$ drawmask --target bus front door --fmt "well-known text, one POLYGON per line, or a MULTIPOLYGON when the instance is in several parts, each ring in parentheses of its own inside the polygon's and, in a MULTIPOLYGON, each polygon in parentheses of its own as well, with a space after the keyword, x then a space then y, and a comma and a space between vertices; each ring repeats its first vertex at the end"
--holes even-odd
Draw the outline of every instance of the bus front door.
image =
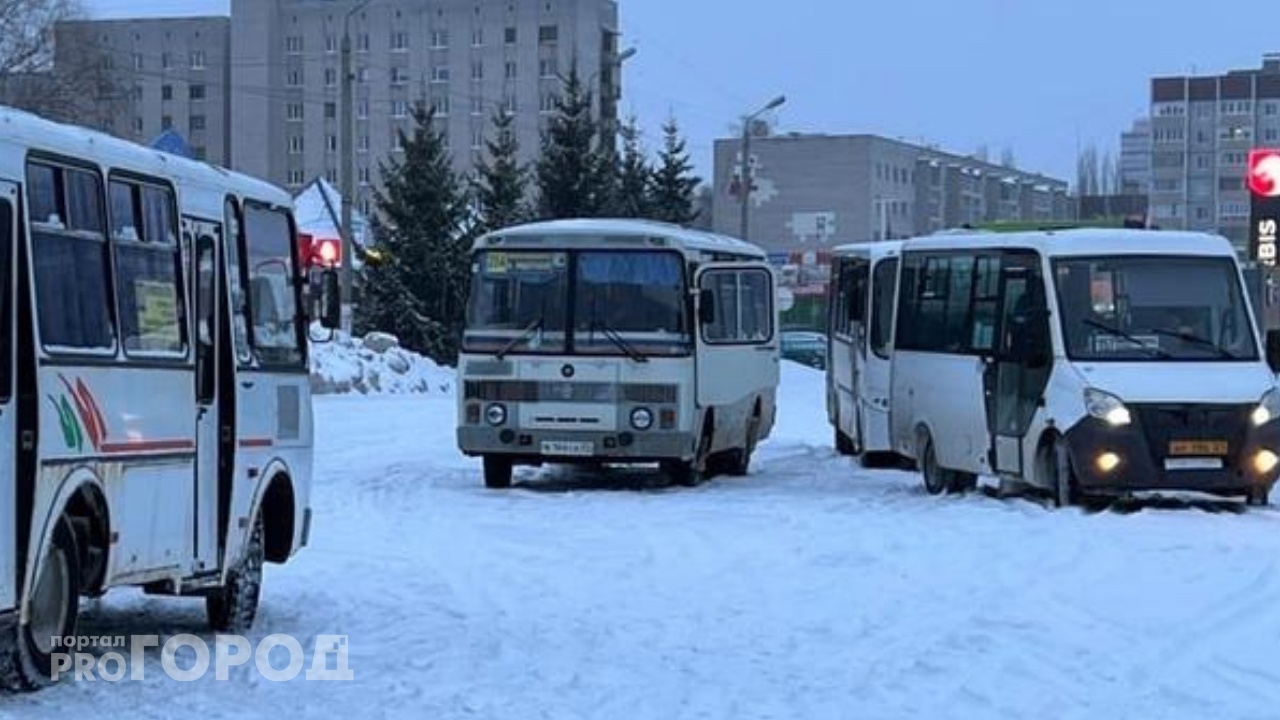
POLYGON ((22 530, 17 521, 16 448, 20 447, 20 440, 17 436, 16 410, 14 405, 13 380, 15 368, 14 337, 14 308, 15 288, 13 272, 17 233, 17 206, 18 188, 14 183, 0 182, 0 437, 5 439, 0 443, 7 451, 0 455, 0 613, 17 605, 17 533, 22 530))
POLYGON ((1006 257, 1001 276, 1000 303, 1000 339, 995 356, 987 367, 983 383, 986 387, 988 428, 992 438, 993 469, 1000 475, 1023 477, 1029 460, 1023 455, 1023 442, 1042 399, 1052 367, 1052 351, 1044 286, 1036 256, 1019 254, 1006 257))
POLYGON ((225 394, 227 380, 219 371, 221 357, 230 336, 223 326, 226 321, 224 303, 218 301, 226 297, 220 256, 221 228, 218 224, 186 219, 186 228, 192 249, 195 321, 197 424, 197 455, 195 505, 194 510, 197 572, 209 572, 219 568, 220 548, 219 528, 222 522, 219 495, 219 483, 229 480, 231 458, 226 426, 222 420, 224 409, 218 399, 225 394))

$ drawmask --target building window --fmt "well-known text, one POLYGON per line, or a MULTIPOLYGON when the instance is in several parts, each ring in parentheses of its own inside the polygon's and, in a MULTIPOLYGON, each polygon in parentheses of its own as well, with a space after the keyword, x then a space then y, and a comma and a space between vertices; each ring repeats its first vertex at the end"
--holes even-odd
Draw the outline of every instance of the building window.
POLYGON ((478 149, 482 148, 485 140, 484 133, 484 129, 481 127, 473 127, 471 131, 471 149, 478 149))
POLYGON ((337 174, 337 170, 333 168, 330 168, 326 170, 325 176, 327 181, 332 184, 336 184, 338 181, 337 174))
POLYGON ((1277 128, 1266 128, 1263 133, 1264 135, 1264 140, 1268 142, 1273 142, 1277 140, 1279 134, 1277 128))
POLYGON ((362 185, 369 185, 371 181, 370 169, 366 166, 363 166, 358 169, 358 182, 362 185))
POLYGON ((357 48, 358 52, 368 52, 370 48, 370 36, 366 33, 358 35, 357 44, 357 48))
POLYGON ((437 95, 432 98, 432 107, 436 116, 441 117, 448 117, 450 110, 450 98, 446 95, 437 95))
POLYGON ((190 53, 190 65, 191 69, 204 69, 206 66, 206 57, 204 51, 197 50, 190 53))
POLYGON ((433 30, 431 33, 431 47, 435 49, 444 49, 448 47, 449 43, 449 35, 447 30, 433 30))
POLYGON ((558 42, 558 26, 552 25, 548 26, 539 26, 539 44, 554 44, 558 42))
POLYGON ((166 131, 172 129, 173 124, 171 115, 163 115, 161 119, 161 129, 166 131))
POLYGON ((192 115, 189 119, 189 127, 191 131, 201 131, 206 129, 206 117, 203 115, 192 115))
POLYGON ((555 93, 545 93, 541 98, 540 111, 544 113, 553 113, 556 109, 558 97, 555 93))
POLYGON ((286 52, 290 54, 301 54, 303 50, 303 38, 300 36, 290 36, 286 38, 286 52))
POLYGON ((542 78, 554 78, 558 76, 558 60, 555 56, 544 58, 539 61, 539 76, 542 78))
POLYGON ((472 47, 482 47, 484 43, 484 33, 482 28, 477 28, 472 31, 471 43, 472 47))
POLYGON ((337 71, 333 68, 326 68, 324 72, 324 83, 326 87, 334 87, 337 83, 337 71))
POLYGON ((360 99, 357 104, 357 117, 361 119, 367 119, 369 116, 369 99, 360 99))
POLYGON ((328 33, 325 37, 325 52, 331 54, 337 52, 338 48, 337 36, 328 33))
POLYGON ((409 81, 409 74, 407 68, 399 67, 393 67, 391 70, 391 76, 390 81, 392 85, 406 85, 409 81))
POLYGON ((409 107, 407 101, 401 100, 394 100, 392 103, 392 117, 399 118, 404 118, 409 116, 409 107))
POLYGON ((408 33, 400 31, 392 34, 391 43, 391 50, 394 52, 403 52, 408 50, 408 33))
POLYGON ((431 81, 434 83, 448 82, 450 78, 450 75, 448 66, 437 65, 431 68, 431 81))
POLYGON ((144 130, 144 120, 140 117, 135 117, 133 125, 134 125, 134 131, 137 133, 142 133, 144 130))
POLYGON ((370 137, 366 134, 359 136, 357 146, 358 152, 365 153, 369 152, 370 146, 370 137))
POLYGON ((513 79, 517 78, 518 72, 518 67, 516 61, 507 61, 505 64, 505 77, 508 79, 513 79))
POLYGON ((304 147, 303 136, 299 135, 290 136, 288 145, 290 154, 302 154, 304 147))
POLYGON ((329 153, 336 153, 338 150, 338 139, 336 135, 332 134, 328 134, 326 137, 326 151, 329 153))
POLYGON ((505 44, 510 45, 516 44, 517 40, 517 27, 506 27, 504 35, 505 44))
POLYGON ((161 89, 162 100, 169 101, 173 99, 173 89, 172 85, 164 84, 161 89))
POLYGON ((367 83, 369 79, 369 69, 366 67, 361 67, 357 69, 356 75, 357 83, 362 84, 367 83))
POLYGON ((202 84, 194 84, 189 86, 189 98, 192 100, 203 100, 206 96, 206 86, 202 84))
POLYGON ((144 69, 143 55, 139 54, 134 54, 133 58, 134 60, 134 68, 136 71, 140 71, 144 69))
POLYGON ((484 102, 483 98, 473 96, 471 99, 471 115, 482 115, 484 111, 484 102))
POLYGON ((304 171, 297 169, 293 169, 288 172, 288 184, 292 186, 301 186, 305 181, 305 176, 304 171))
POLYGON ((1278 112, 1278 104, 1274 102, 1266 102, 1263 106, 1263 114, 1266 116, 1275 116, 1278 112))
POLYGON ((172 64, 172 58, 171 53, 167 52, 163 52, 161 56, 161 67, 166 70, 171 68, 172 64))
POLYGON ((303 83, 303 71, 300 69, 290 69, 287 74, 286 84, 290 87, 301 87, 303 83))
POLYGON ((477 60, 472 62, 471 69, 471 79, 477 81, 483 80, 484 74, 484 66, 483 61, 477 60))
POLYGON ((398 128, 392 128, 391 149, 394 152, 403 152, 404 148, 404 135, 402 130, 398 128))
POLYGON ((337 115, 337 105, 333 102, 326 102, 324 107, 325 117, 327 119, 336 119, 337 115))
POLYGON ((287 121, 296 122, 304 120, 304 105, 301 103, 288 103, 286 106, 286 117, 287 121))

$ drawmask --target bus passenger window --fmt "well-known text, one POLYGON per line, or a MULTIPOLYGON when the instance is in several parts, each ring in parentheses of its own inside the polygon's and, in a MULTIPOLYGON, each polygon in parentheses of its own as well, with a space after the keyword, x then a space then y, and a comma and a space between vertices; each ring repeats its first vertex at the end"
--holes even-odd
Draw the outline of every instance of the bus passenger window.
POLYGON ((173 194, 164 188, 123 181, 111 181, 112 226, 118 278, 117 289, 122 333, 126 354, 185 356, 186 340, 180 251, 176 241, 175 214, 172 209, 174 201, 173 194))
POLYGON ((293 231, 288 216, 281 212, 251 205, 245 207, 245 224, 249 275, 247 291, 253 343, 260 361, 267 365, 288 366, 301 365, 303 358, 300 340, 298 286, 295 279, 293 231))

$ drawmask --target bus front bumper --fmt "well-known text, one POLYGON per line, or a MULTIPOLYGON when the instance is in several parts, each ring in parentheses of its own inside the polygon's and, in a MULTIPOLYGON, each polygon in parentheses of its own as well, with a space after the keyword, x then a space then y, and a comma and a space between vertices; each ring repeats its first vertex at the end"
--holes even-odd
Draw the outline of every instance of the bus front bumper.
POLYGON ((690 432, 666 431, 637 431, 595 432, 482 427, 465 425, 457 430, 458 447, 467 456, 502 455, 523 462, 572 463, 610 462, 633 463, 692 459, 694 451, 694 435, 690 432))
POLYGON ((1273 487, 1280 471, 1280 421, 1273 421, 1256 428, 1248 420, 1249 408, 1213 411, 1192 410, 1139 409, 1128 427, 1112 427, 1100 419, 1088 418, 1066 433, 1075 480, 1082 492, 1107 494, 1143 491, 1191 491, 1222 495, 1238 495, 1273 487))

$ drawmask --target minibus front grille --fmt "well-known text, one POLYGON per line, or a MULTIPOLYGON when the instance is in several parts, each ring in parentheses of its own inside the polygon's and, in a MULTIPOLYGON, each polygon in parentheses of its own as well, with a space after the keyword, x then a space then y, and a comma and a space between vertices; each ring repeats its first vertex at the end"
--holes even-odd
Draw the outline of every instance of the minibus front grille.
POLYGON ((557 402, 612 403, 622 402, 649 404, 671 404, 676 402, 679 390, 673 385, 651 384, 625 384, 589 382, 502 381, 477 380, 464 382, 464 395, 466 400, 513 402, 557 402))
POLYGON ((1223 458, 1230 467, 1240 454, 1247 435, 1253 405, 1165 404, 1136 404, 1130 406, 1144 434, 1154 460, 1159 462, 1170 455, 1171 444, 1178 440, 1205 443, 1227 443, 1227 453, 1223 458))

